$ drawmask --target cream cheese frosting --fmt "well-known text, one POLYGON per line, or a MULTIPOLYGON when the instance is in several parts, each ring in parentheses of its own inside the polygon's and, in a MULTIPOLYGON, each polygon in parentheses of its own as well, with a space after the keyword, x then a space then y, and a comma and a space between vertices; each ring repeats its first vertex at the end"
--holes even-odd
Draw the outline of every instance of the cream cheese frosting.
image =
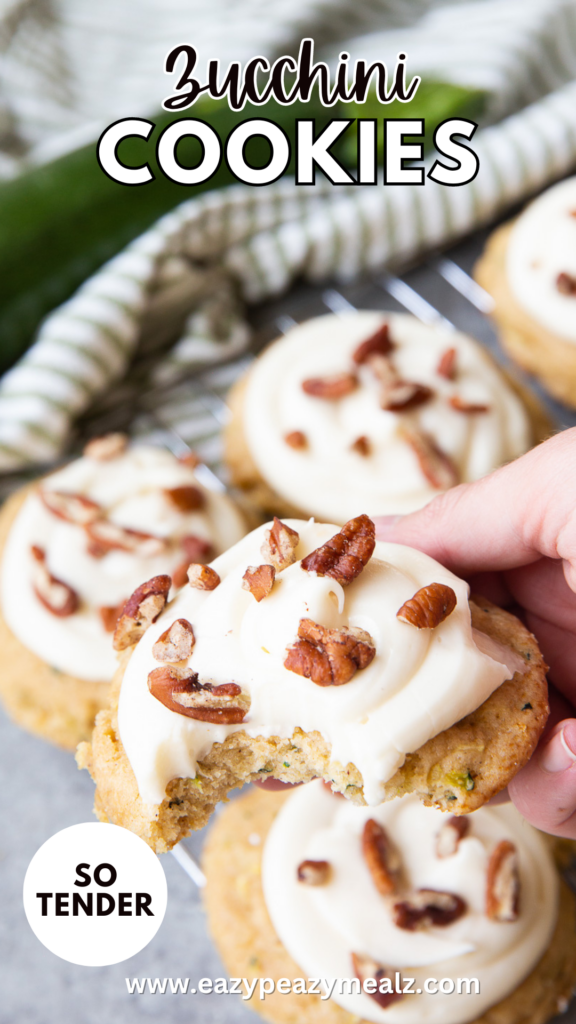
POLYGON ((217 553, 235 542, 245 533, 243 518, 227 496, 206 490, 197 480, 193 470, 164 448, 136 443, 114 458, 104 461, 85 456, 72 462, 43 480, 40 486, 46 491, 78 494, 100 504, 111 522, 171 541, 165 550, 152 556, 113 549, 98 559, 88 553, 86 533, 81 526, 62 520, 48 510, 36 491, 29 495, 18 514, 8 536, 1 565, 0 592, 3 616, 12 631, 25 646, 53 667, 81 679, 108 682, 118 667, 110 633, 105 631, 98 609, 102 606, 115 606, 126 600, 143 580, 164 572, 171 574, 186 557, 178 541, 189 534, 208 542, 217 553), (33 585, 34 562, 30 551, 33 544, 46 551, 46 562, 51 574, 72 587, 81 599, 77 613, 59 619, 38 600, 33 585), (184 486, 196 486, 204 496, 204 507, 194 512, 180 512, 166 497, 164 490, 184 486))
POLYGON ((412 795, 374 809, 358 807, 334 796, 317 780, 295 791, 281 809, 270 829, 263 852, 262 877, 265 902, 278 937, 306 976, 328 980, 354 977, 350 953, 369 956, 389 969, 415 979, 414 989, 422 994, 406 995, 383 1010, 369 995, 334 992, 332 998, 356 1017, 382 1024, 461 1024, 474 1020, 513 991, 531 971, 546 950, 555 926, 557 907, 557 873, 543 837, 523 820, 512 804, 482 808, 468 817, 469 830, 453 855, 439 859, 435 853, 436 837, 447 815, 423 805, 412 795), (400 853, 409 889, 428 888, 459 895, 467 905, 467 912, 449 926, 410 931, 397 927, 392 918, 391 901, 377 892, 361 851, 361 835, 368 817, 382 825, 400 853), (487 918, 485 911, 486 879, 489 855, 501 840, 511 841, 519 851, 520 911, 517 920, 501 922, 487 918), (478 978, 480 993, 425 994, 424 981, 429 978, 441 979, 478 978), (311 887, 297 882, 297 866, 305 859, 326 860, 331 868, 327 884, 311 887))
POLYGON ((508 242, 506 263, 509 286, 518 304, 540 324, 565 340, 576 343, 576 296, 558 288, 559 275, 568 275, 576 281, 576 177, 572 177, 547 190, 530 204, 517 219, 513 225, 508 242))
POLYGON ((119 734, 144 803, 159 804, 172 777, 195 778, 197 762, 218 742, 240 729, 252 737, 291 737, 297 727, 307 732, 317 730, 331 746, 331 758, 345 766, 352 761, 363 774, 365 801, 376 805, 382 798, 382 786, 404 761, 405 756, 479 706, 507 678, 524 665, 518 655, 481 634, 477 646, 471 626, 467 584, 425 554, 407 547, 377 542, 374 554, 360 575, 344 589, 335 579, 304 570, 299 561, 339 531, 335 526, 297 520, 284 521, 299 534, 295 563, 279 573, 271 593, 259 603, 241 585, 246 568, 262 562, 261 548, 268 526, 259 527, 210 564, 222 581, 212 592, 185 586, 138 643, 126 667, 119 700, 119 734), (179 617, 191 623, 196 643, 185 665, 198 675, 200 683, 237 683, 250 697, 250 707, 244 722, 233 726, 193 720, 167 708, 148 691, 147 677, 159 664, 151 651, 156 640, 179 617), (377 647, 373 661, 345 685, 322 687, 284 667, 286 648, 296 640, 299 623, 304 616, 328 628, 357 627, 368 632, 377 647), (458 597, 455 610, 437 629, 416 629, 397 620, 396 611, 421 588, 433 582, 449 585, 458 597))
POLYGON ((429 502, 439 491, 424 475, 416 455, 404 436, 407 429, 424 432, 452 460, 460 481, 474 481, 528 450, 531 444, 531 426, 523 404, 483 349, 465 334, 425 325, 410 315, 366 311, 319 317, 300 324, 263 352, 249 372, 243 410, 243 427, 248 448, 262 477, 283 499, 317 517, 341 524, 364 511, 372 515, 409 512, 429 502), (432 388, 431 399, 411 410, 396 412, 382 409, 378 382, 368 365, 358 367, 359 385, 350 393, 333 402, 303 392, 303 380, 351 371, 353 350, 385 322, 395 346, 390 357, 401 378, 432 388), (455 349, 455 371, 452 380, 438 373, 440 358, 449 349, 455 349), (487 407, 485 412, 460 412, 449 404, 452 398, 487 407), (296 430, 306 435, 307 447, 292 449, 284 438, 296 430), (369 448, 367 455, 351 447, 360 438, 366 438, 369 448))

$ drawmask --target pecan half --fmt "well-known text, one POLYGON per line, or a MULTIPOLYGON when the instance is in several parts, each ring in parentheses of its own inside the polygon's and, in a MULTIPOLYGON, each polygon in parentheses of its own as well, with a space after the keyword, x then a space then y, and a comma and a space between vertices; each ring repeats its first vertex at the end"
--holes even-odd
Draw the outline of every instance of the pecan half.
POLYGON ((429 925, 440 927, 448 926, 463 916, 467 909, 467 903, 457 894, 429 889, 421 889, 411 895, 409 899, 393 904, 393 919, 396 926, 404 930, 414 931, 420 927, 425 927, 429 925))
POLYGON ((242 583, 242 588, 250 592, 258 603, 271 592, 275 579, 275 570, 273 566, 265 564, 258 566, 249 566, 243 576, 242 583))
POLYGON ((302 431, 295 430, 284 435, 284 442, 290 447, 296 450, 306 448, 308 443, 306 436, 302 431))
POLYGON ((52 575, 47 568, 45 550, 33 544, 31 551, 34 562, 32 582, 34 593, 42 605, 53 614, 58 617, 67 617, 73 615, 78 609, 80 603, 78 595, 72 587, 52 575))
POLYGON ((439 376, 452 381, 456 375, 456 362, 457 350, 454 348, 448 348, 441 356, 436 371, 439 376))
POLYGON ((382 896, 387 896, 396 892, 401 865, 398 853, 391 843, 385 829, 375 819, 368 819, 364 826, 362 837, 362 852, 376 889, 382 896))
POLYGON ((364 457, 368 457, 371 453, 371 445, 369 439, 364 434, 355 440, 351 446, 351 450, 364 457))
POLYGON ((354 352, 352 357, 354 362, 358 365, 365 363, 370 357, 376 354, 386 356, 393 350, 394 346, 390 338, 389 326, 385 322, 374 334, 358 345, 354 352))
POLYGON ((188 566, 187 574, 190 586, 196 589, 211 591, 215 589, 219 585, 221 581, 217 572, 208 566, 202 564, 194 563, 188 566))
POLYGON ((84 456, 100 461, 109 461, 118 457, 124 453, 128 444, 128 438, 126 434, 118 432, 114 432, 102 436, 94 438, 85 445, 83 452, 84 456))
POLYGON ((179 714, 201 721, 217 724, 238 724, 243 721, 248 709, 247 699, 242 694, 241 687, 232 683, 217 685, 199 683, 197 674, 188 672, 184 676, 173 667, 163 666, 150 672, 148 676, 148 686, 151 694, 169 709, 179 714), (242 702, 237 701, 241 696, 242 702))
POLYGON ((375 543, 375 525, 367 515, 362 515, 347 522, 342 529, 327 542, 302 559, 301 566, 307 571, 313 571, 322 576, 326 575, 337 580, 343 586, 349 584, 360 574, 373 554, 375 543))
POLYGON ((272 527, 267 531, 261 549, 261 554, 265 561, 273 566, 277 571, 281 571, 296 561, 295 550, 299 541, 299 534, 275 516, 272 527))
POLYGON ((384 1008, 401 999, 403 995, 402 991, 395 991, 392 979, 392 972, 370 957, 352 952, 351 957, 352 965, 355 975, 361 983, 362 991, 373 999, 380 1006, 384 1008), (374 985, 369 987, 365 984, 370 981, 374 981, 374 985), (383 981, 388 981, 388 985, 382 986, 383 981), (381 992, 381 987, 386 989, 381 992), (375 990, 371 991, 372 986, 375 990))
POLYGON ((305 618, 300 620, 298 631, 298 639, 287 651, 284 666, 290 671, 310 679, 319 686, 342 685, 349 682, 358 670, 363 669, 371 663, 375 655, 375 648, 371 636, 362 630, 356 629, 343 630, 327 628, 305 618))
POLYGON ((397 618, 401 621, 419 628, 435 628, 443 622, 455 609, 457 602, 456 594, 452 588, 443 584, 433 583, 418 590, 413 597, 404 603, 397 613, 397 618))
POLYGON ((502 840, 493 851, 488 864, 486 887, 486 914, 491 919, 503 922, 511 922, 517 920, 519 912, 520 884, 517 848, 507 840, 502 840))
POLYGON ((202 491, 197 487, 193 485, 183 485, 171 488, 165 488, 163 492, 170 503, 179 511, 185 513, 199 510, 204 508, 206 503, 206 498, 202 491))
POLYGON ((478 403, 468 402, 459 396, 455 395, 450 397, 449 402, 450 406, 455 410, 467 414, 472 414, 485 413, 489 411, 490 406, 482 403, 478 403))
POLYGON ((451 816, 442 826, 438 833, 436 841, 436 856, 441 859, 454 855, 457 851, 460 841, 469 833, 469 820, 464 816, 451 816))
POLYGON ((85 526, 86 533, 89 539, 87 550, 95 558, 101 557, 113 550, 119 550, 127 552, 143 557, 153 557, 164 552, 168 543, 162 538, 143 532, 126 528, 104 518, 99 518, 85 526))
POLYGON ((79 494, 40 489, 40 498, 47 509, 58 518, 76 525, 83 526, 90 524, 101 516, 103 512, 102 507, 97 503, 79 494))
POLYGON ((436 443, 431 437, 423 432, 414 430, 403 430, 403 437, 413 450, 418 460, 422 473, 433 486, 441 490, 445 490, 459 483, 459 472, 450 458, 436 443))
POLYGON ((306 394, 316 397, 331 400, 337 400, 351 393, 357 387, 357 379, 354 374, 346 373, 341 373, 319 378, 310 378, 302 382, 302 388, 306 394))
POLYGON ((190 657, 195 641, 193 628, 189 621, 183 618, 178 618, 166 629, 152 647, 152 652, 155 659, 162 662, 177 662, 185 660, 190 657))
POLYGON ((106 632, 114 633, 118 620, 126 602, 122 601, 117 606, 100 606, 98 610, 103 626, 106 632))
POLYGON ((563 294, 572 296, 576 294, 576 277, 568 272, 562 272, 557 276, 556 285, 558 291, 563 294))
POLYGON ((381 384, 381 406, 384 410, 397 412, 404 411, 414 408, 430 400, 433 396, 432 389, 416 382, 407 381, 400 378, 389 357, 378 355, 374 355, 369 358, 369 366, 381 384))
POLYGON ((312 886, 320 886, 325 884, 329 881, 331 870, 329 862, 324 860, 304 860, 298 865, 297 872, 297 877, 298 881, 304 884, 312 886))
POLYGON ((118 620, 113 639, 113 648, 118 651, 123 650, 137 642, 149 627, 158 617, 166 604, 168 595, 172 582, 171 577, 167 575, 158 575, 138 587, 127 601, 118 620))

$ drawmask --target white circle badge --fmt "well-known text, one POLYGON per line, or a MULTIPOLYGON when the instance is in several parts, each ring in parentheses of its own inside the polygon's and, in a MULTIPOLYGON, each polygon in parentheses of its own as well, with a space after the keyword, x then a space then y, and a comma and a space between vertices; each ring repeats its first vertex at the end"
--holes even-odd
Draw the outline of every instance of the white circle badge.
POLYGON ((56 955, 72 963, 85 966, 103 966, 118 963, 136 954, 150 942, 163 922, 167 901, 167 886, 164 871, 157 856, 142 839, 122 827, 103 823, 92 822, 74 825, 59 832, 44 843, 32 859, 25 877, 23 889, 24 908, 29 924, 39 940, 56 955))

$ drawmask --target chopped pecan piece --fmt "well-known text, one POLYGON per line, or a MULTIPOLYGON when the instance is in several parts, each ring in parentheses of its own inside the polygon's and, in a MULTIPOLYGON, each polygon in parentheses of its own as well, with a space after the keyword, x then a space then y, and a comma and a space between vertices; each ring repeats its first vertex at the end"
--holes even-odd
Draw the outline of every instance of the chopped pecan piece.
POLYGON ((124 453, 128 444, 128 438, 126 434, 118 432, 113 432, 100 437, 93 438, 85 445, 83 453, 86 457, 101 461, 109 461, 118 457, 124 453))
POLYGON ((329 862, 324 860, 304 860, 298 865, 297 872, 297 877, 298 881, 304 884, 312 886, 320 886, 326 884, 329 879, 331 871, 329 862))
POLYGON ((242 693, 241 687, 232 683, 217 685, 199 683, 197 674, 188 672, 184 675, 173 667, 163 666, 150 672, 148 676, 148 686, 151 694, 165 706, 176 713, 201 721, 217 724, 239 724, 244 720, 249 706, 247 699, 242 693))
POLYGON ((420 889, 408 899, 394 904, 393 909, 393 919, 396 926, 405 930, 413 931, 420 927, 425 927, 429 925, 440 927, 448 926, 463 916, 467 909, 467 904, 461 897, 456 894, 429 889, 420 889))
POLYGON ((454 855, 457 851, 460 841, 468 834, 469 828, 469 820, 464 816, 451 816, 442 826, 438 833, 436 841, 436 856, 441 859, 454 855))
POLYGON ((401 621, 419 628, 433 629, 440 625, 455 609, 457 602, 456 594, 452 588, 444 584, 433 583, 418 590, 413 597, 404 603, 397 613, 397 618, 401 621))
POLYGON ((369 439, 364 434, 355 440, 351 446, 351 450, 356 452, 363 457, 368 457, 371 453, 371 445, 369 439))
POLYGON ((92 556, 98 558, 113 550, 119 550, 135 554, 141 557, 153 557, 164 552, 168 543, 162 538, 143 532, 123 527, 103 517, 87 524, 85 528, 89 541, 87 549, 92 556))
POLYGON ((172 579, 174 587, 179 589, 184 586, 185 586, 188 581, 188 575, 187 573, 190 562, 188 559, 180 563, 172 572, 172 579))
POLYGON ((189 621, 183 618, 179 618, 174 621, 168 629, 164 631, 157 641, 153 645, 152 652, 155 659, 162 662, 177 662, 185 660, 190 657, 195 641, 193 628, 189 621))
POLYGON ((326 575, 337 580, 343 586, 349 584, 360 574, 373 554, 375 543, 375 525, 367 515, 362 515, 347 522, 343 528, 327 542, 302 559, 301 566, 307 571, 313 571, 322 576, 326 575))
POLYGON ((191 450, 190 451, 179 456, 178 457, 178 461, 182 464, 188 467, 193 469, 197 467, 202 461, 198 454, 195 451, 191 450))
POLYGON ((194 563, 188 566, 187 574, 189 583, 193 588, 210 591, 215 589, 219 585, 221 581, 217 572, 208 566, 202 564, 194 563))
POLYGON ((244 574, 242 581, 242 588, 250 592, 258 603, 271 592, 275 579, 275 568, 271 565, 266 564, 258 566, 249 566, 244 574))
POLYGON ((65 521, 81 526, 86 526, 100 517, 103 513, 102 507, 97 503, 79 494, 41 489, 39 493, 42 501, 46 508, 55 516, 65 521))
POLYGON ((307 440, 306 435, 301 431, 295 430, 284 435, 284 442, 290 447, 297 450, 307 448, 307 440))
POLYGON ((295 550, 299 541, 299 534, 275 516, 272 527, 267 531, 261 549, 261 554, 265 561, 273 566, 277 571, 281 571, 296 561, 295 550))
POLYGON ((114 635, 113 642, 114 649, 118 651, 123 650, 137 642, 149 627, 158 617, 166 604, 168 595, 172 582, 171 577, 167 575, 160 575, 152 578, 137 588, 126 603, 118 620, 114 635))
POLYGON ((358 365, 365 363, 371 356, 376 355, 386 356, 393 350, 394 346, 390 338, 389 326, 385 322, 374 334, 358 345, 353 354, 353 361, 358 365))
POLYGON ((381 384, 381 406, 384 410, 397 412, 404 411, 414 408, 430 400, 433 396, 433 389, 418 383, 404 380, 400 378, 389 357, 374 355, 369 358, 369 366, 381 384))
POLYGON ((189 562, 205 562, 210 560, 214 555, 214 548, 211 542, 192 534, 187 534, 178 540, 185 553, 189 562))
POLYGON ((450 397, 449 402, 450 406, 455 410, 467 414, 474 414, 485 413, 489 411, 490 406, 486 404, 469 402, 456 395, 450 397))
POLYGON ((403 993, 394 989, 391 971, 370 957, 352 952, 351 957, 354 973, 360 982, 363 991, 373 999, 381 1007, 386 1008, 403 997, 403 993), (374 985, 369 986, 365 983, 374 981, 374 985), (386 981, 387 985, 382 984, 386 981))
POLYGON ((365 824, 362 836, 362 852, 376 888, 381 895, 387 896, 396 892, 401 865, 398 853, 392 845, 384 828, 375 819, 368 819, 365 824))
POLYGON ((455 348, 448 348, 441 356, 436 371, 439 376, 452 381, 456 375, 456 360, 457 352, 455 348))
POLYGON ((101 606, 98 610, 104 628, 106 632, 114 633, 118 620, 126 602, 124 601, 115 606, 101 606))
POLYGON ((193 485, 184 485, 171 488, 165 488, 164 493, 169 502, 179 511, 183 513, 195 511, 205 508, 206 498, 202 491, 197 487, 193 485))
POLYGON ((562 272, 557 276, 556 285, 558 291, 563 294, 572 296, 576 294, 576 276, 566 272, 562 272))
POLYGON ((517 848, 507 840, 502 840, 493 851, 488 864, 486 888, 486 914, 491 919, 503 922, 512 922, 518 918, 519 910, 520 884, 517 848))
POLYGON ((371 663, 375 655, 375 648, 371 636, 362 630, 356 629, 343 630, 327 628, 305 618, 300 620, 298 631, 298 639, 287 651, 284 666, 290 671, 310 679, 319 686, 342 685, 349 682, 358 670, 365 668, 371 663))
POLYGON ((403 430, 403 436, 414 452, 417 458, 423 474, 433 487, 444 490, 456 485, 459 481, 459 474, 457 468, 447 454, 443 452, 433 439, 428 435, 422 432, 413 430, 411 431, 403 430))
POLYGON ((79 598, 75 590, 67 584, 52 575, 47 568, 45 551, 34 544, 31 548, 31 553, 34 560, 34 568, 32 581, 34 593, 42 605, 53 614, 58 617, 67 617, 73 615, 79 608, 79 598))
POLYGON ((357 379, 354 374, 346 373, 341 373, 321 378, 310 378, 302 382, 302 388, 306 394, 316 397, 331 400, 337 400, 351 393, 357 387, 357 379))

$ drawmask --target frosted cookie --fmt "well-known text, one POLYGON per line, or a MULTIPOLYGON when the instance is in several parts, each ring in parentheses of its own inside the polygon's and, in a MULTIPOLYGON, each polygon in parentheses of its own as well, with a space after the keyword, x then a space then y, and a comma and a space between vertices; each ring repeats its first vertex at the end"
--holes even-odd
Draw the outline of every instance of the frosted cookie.
POLYGON ((414 791, 426 802, 459 814, 473 810, 506 785, 532 753, 548 715, 545 667, 534 639, 516 618, 486 603, 468 605, 468 585, 424 554, 407 547, 375 542, 373 521, 362 515, 335 533, 336 527, 294 520, 258 528, 207 567, 190 566, 190 582, 145 630, 162 603, 161 582, 153 580, 134 596, 116 631, 115 644, 128 652, 113 688, 112 708, 99 714, 91 745, 79 748, 79 764, 91 770, 96 783, 96 809, 101 818, 132 829, 159 851, 169 848, 192 828, 203 827, 214 807, 230 789, 269 774, 291 784, 321 776, 353 800, 372 805, 414 791))
POLYGON ((230 394, 231 419, 225 434, 225 456, 233 481, 255 505, 278 515, 309 515, 340 524, 363 512, 374 515, 411 512, 456 483, 476 480, 523 453, 550 433, 550 425, 534 396, 518 392, 482 347, 464 334, 422 324, 413 316, 378 312, 361 312, 319 317, 298 325, 264 351, 230 394))
POLYGON ((8 712, 20 725, 70 750, 90 735, 96 712, 107 703, 108 686, 118 665, 111 640, 121 606, 141 581, 157 573, 169 573, 179 587, 187 581, 186 568, 191 561, 206 561, 243 536, 245 523, 234 505, 225 495, 208 491, 197 480, 193 468, 177 460, 168 450, 148 445, 127 446, 123 435, 113 435, 90 442, 84 455, 30 487, 13 494, 0 513, 1 585, 0 645, 3 653, 0 669, 0 695, 8 712))
POLYGON ((576 176, 556 185, 537 198, 514 220, 497 229, 489 239, 484 253, 475 270, 476 278, 496 302, 493 315, 498 327, 502 344, 513 359, 539 378, 547 390, 560 401, 576 408, 576 176))
POLYGON ((211 827, 202 860, 208 883, 204 891, 209 927, 228 973, 251 984, 255 978, 290 979, 283 989, 258 999, 258 985, 248 1005, 274 1024, 364 1024, 481 1024, 542 1024, 567 1008, 576 980, 575 897, 558 875, 553 856, 554 842, 526 824, 512 805, 483 808, 464 820, 451 818, 423 806, 412 797, 374 809, 360 808, 331 795, 315 781, 289 795, 253 790, 227 806, 211 827), (326 978, 333 991, 328 999, 322 983, 316 995, 301 991, 313 978, 326 978), (443 980, 445 992, 425 993, 425 979, 443 980), (475 985, 459 985, 459 979, 478 979, 479 994, 475 985), (398 994, 405 987, 415 991, 398 994))

